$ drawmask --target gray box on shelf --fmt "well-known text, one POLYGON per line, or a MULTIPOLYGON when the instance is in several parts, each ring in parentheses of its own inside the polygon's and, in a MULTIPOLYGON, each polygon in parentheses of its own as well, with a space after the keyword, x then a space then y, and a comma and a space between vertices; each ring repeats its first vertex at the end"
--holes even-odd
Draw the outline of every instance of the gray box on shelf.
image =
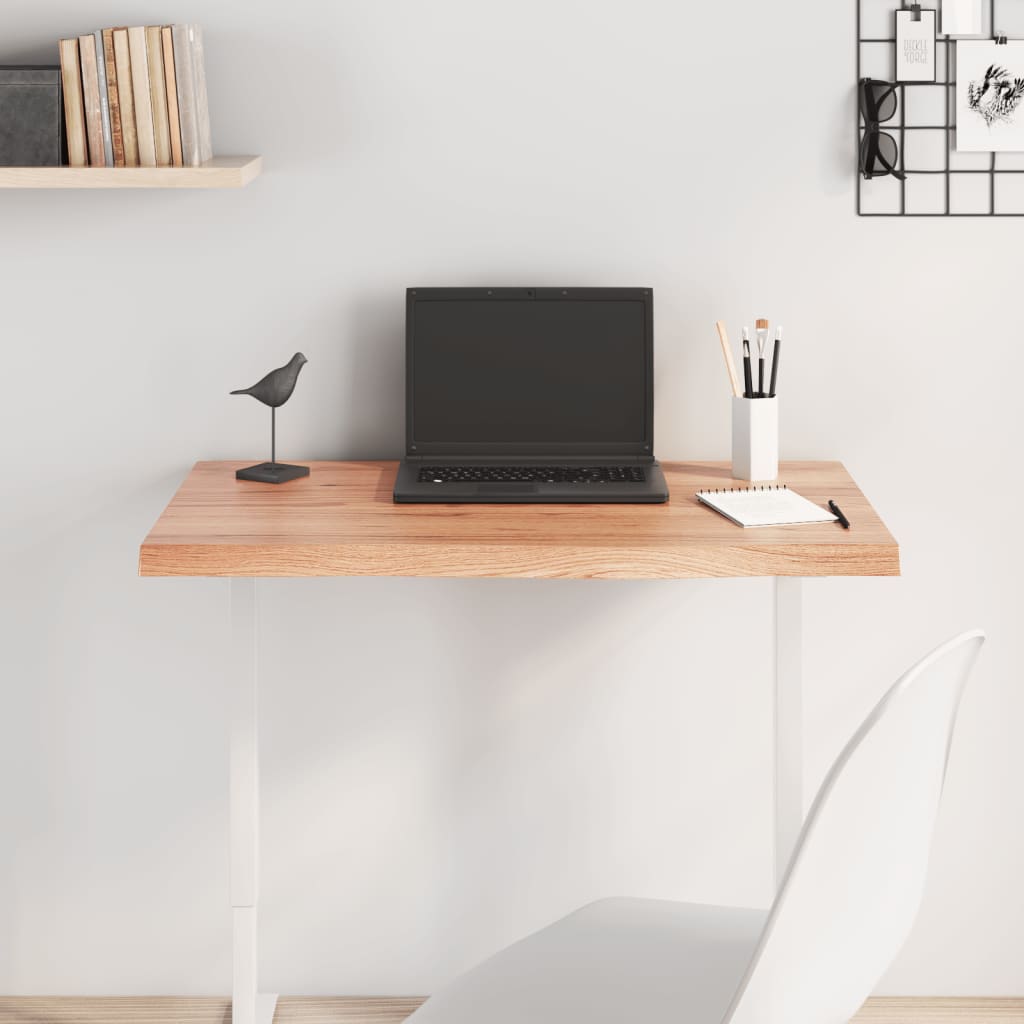
POLYGON ((60 69, 55 66, 0 66, 0 166, 60 166, 63 162, 63 114, 60 69))

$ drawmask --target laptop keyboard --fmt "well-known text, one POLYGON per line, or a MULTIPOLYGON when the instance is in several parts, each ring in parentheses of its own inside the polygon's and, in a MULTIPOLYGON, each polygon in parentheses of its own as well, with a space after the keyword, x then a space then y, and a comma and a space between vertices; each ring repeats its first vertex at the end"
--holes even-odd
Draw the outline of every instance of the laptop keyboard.
POLYGON ((419 470, 418 481, 422 483, 523 483, 642 483, 646 481, 643 466, 579 466, 575 467, 534 465, 530 466, 450 466, 424 467, 419 470))

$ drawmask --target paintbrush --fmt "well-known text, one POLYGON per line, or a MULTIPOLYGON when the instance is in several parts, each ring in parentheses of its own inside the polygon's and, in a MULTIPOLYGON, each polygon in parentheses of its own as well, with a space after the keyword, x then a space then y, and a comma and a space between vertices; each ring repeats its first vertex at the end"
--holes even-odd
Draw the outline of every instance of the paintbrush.
POLYGON ((764 377, 765 365, 765 351, 769 337, 769 323, 767 319, 760 318, 756 320, 756 331, 759 357, 758 378, 758 386, 757 397, 765 397, 764 377))

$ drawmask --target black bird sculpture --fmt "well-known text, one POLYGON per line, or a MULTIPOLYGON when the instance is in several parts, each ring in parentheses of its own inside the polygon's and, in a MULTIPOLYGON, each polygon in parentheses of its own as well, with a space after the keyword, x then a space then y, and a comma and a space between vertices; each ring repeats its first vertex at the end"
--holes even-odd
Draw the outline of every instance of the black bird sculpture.
POLYGON ((309 474, 309 467, 276 463, 276 409, 288 401, 294 390, 299 372, 308 360, 301 352, 296 352, 287 364, 270 372, 249 388, 231 391, 230 395, 249 395, 271 408, 272 425, 271 432, 271 461, 235 471, 237 479, 271 483, 283 483, 309 474))
POLYGON ((284 404, 291 396, 294 390, 300 370, 308 361, 301 352, 297 352, 285 365, 270 372, 258 382, 249 388, 231 391, 230 395, 248 395, 272 408, 276 408, 284 404))

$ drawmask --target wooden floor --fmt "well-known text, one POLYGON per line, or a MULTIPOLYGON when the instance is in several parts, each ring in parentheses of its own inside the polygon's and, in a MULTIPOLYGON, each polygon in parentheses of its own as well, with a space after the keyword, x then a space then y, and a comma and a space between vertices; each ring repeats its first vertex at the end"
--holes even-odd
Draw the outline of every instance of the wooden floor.
POLYGON ((879 997, 868 1000, 854 1019, 857 1024, 1024 1024, 1024 997, 990 998, 968 997, 879 997))
MULTIPOLYGON (((59 997, 0 997, 0 1024, 230 1024, 230 1000, 220 998, 139 997, 95 998, 59 997)), ((977 998, 889 997, 869 999, 855 1019, 855 1024, 1024 1024, 1024 998, 977 998)), ((417 997, 398 998, 281 997, 274 1024, 400 1024, 423 1000, 417 997)))
MULTIPOLYGON (((216 997, 121 997, 99 998, 75 997, 0 997, 0 1024, 231 1024, 230 999, 216 997)), ((273 1024, 400 1024, 422 1003, 423 998, 372 998, 282 997, 278 1003, 273 1024)))

